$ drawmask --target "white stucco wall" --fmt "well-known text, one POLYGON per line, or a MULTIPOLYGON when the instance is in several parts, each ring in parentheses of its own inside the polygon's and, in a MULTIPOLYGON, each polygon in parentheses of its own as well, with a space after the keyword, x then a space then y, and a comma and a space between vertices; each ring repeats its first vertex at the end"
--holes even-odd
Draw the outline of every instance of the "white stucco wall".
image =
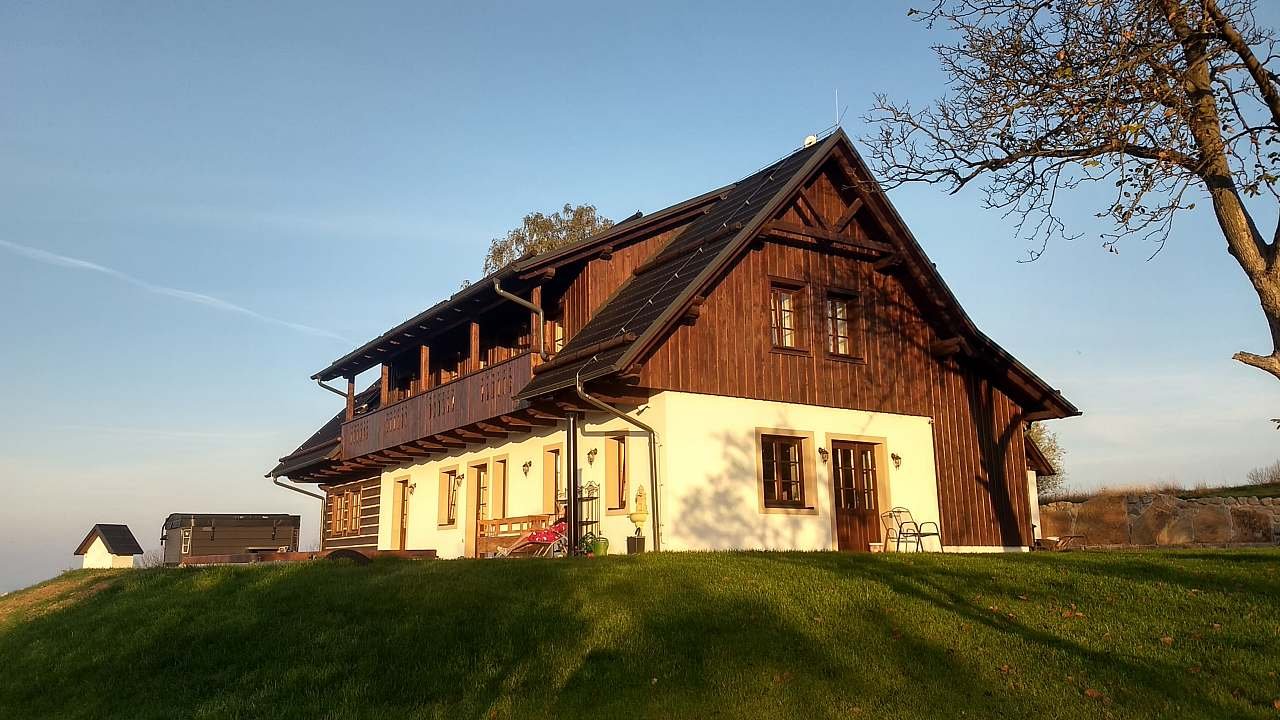
POLYGON ((96 537, 83 556, 83 568, 93 568, 97 569, 112 568, 132 568, 134 564, 134 558, 130 555, 112 555, 108 550, 100 537, 96 537))
MULTIPOLYGON (((506 456, 508 466, 507 503, 506 517, 544 513, 544 451, 549 445, 562 445, 566 442, 564 426, 562 422, 558 427, 537 428, 537 432, 514 434, 483 447, 474 446, 384 471, 382 475, 378 549, 395 548, 399 508, 395 502, 396 482, 407 478, 414 489, 410 498, 407 543, 408 549, 435 549, 441 558, 464 557, 466 546, 466 518, 475 511, 468 491, 471 466, 506 456), (440 473, 455 466, 466 478, 458 492, 457 524, 442 528, 438 523, 440 503, 440 473), (522 469, 526 462, 531 463, 527 476, 522 469)), ((625 432, 628 437, 629 510, 639 483, 648 483, 648 449, 645 435, 625 422, 602 413, 587 414, 580 427, 578 460, 581 484, 605 482, 605 439, 625 432), (588 452, 597 450, 595 461, 588 463, 588 452)), ((635 527, 624 513, 609 514, 602 499, 598 507, 602 534, 610 539, 610 553, 625 553, 627 535, 634 533, 635 527)))
MULTIPOLYGON (((932 418, 663 391, 632 413, 658 430, 663 550, 791 549, 835 550, 831 464, 821 461, 816 448, 830 448, 833 440, 862 440, 882 445, 877 467, 882 488, 880 511, 896 506, 908 507, 918 522, 940 522, 932 418), (762 511, 757 481, 758 433, 761 428, 812 437, 805 459, 805 473, 813 473, 812 509, 802 514, 762 511), (891 457, 899 455, 902 466, 895 467, 891 457)), ((507 517, 543 513, 543 464, 545 447, 565 443, 564 424, 519 434, 383 472, 378 548, 395 549, 398 529, 395 482, 407 478, 413 486, 407 536, 408 549, 435 549, 441 558, 463 557, 466 549, 466 517, 474 512, 469 491, 471 465, 505 456, 508 463, 507 517), (448 528, 438 526, 440 472, 454 466, 467 478, 458 492, 458 523, 448 528), (521 466, 531 463, 527 476, 521 466)), ((606 481, 605 439, 624 431, 628 437, 630 511, 637 487, 649 485, 647 437, 640 430, 606 414, 594 412, 580 424, 579 472, 581 484, 606 481), (598 451, 594 464, 587 459, 592 448, 598 451)), ((611 541, 610 553, 624 553, 626 537, 636 529, 623 512, 610 515, 600 502, 601 531, 611 541)), ((988 552, 1025 548, 948 546, 947 551, 988 552)), ((649 549, 653 549, 652 516, 644 529, 649 549)), ((936 539, 926 541, 927 550, 937 550, 936 539)), ((1037 507, 1032 503, 1033 522, 1039 523, 1037 507)), ((1034 476, 1027 477, 1034 490, 1034 476)))
POLYGON ((817 447, 830 448, 832 439, 861 439, 885 444, 884 458, 896 453, 903 459, 899 469, 890 460, 878 472, 888 492, 881 511, 897 505, 909 508, 917 521, 939 521, 938 496, 933 447, 933 430, 930 418, 664 391, 653 399, 656 415, 662 418, 663 520, 663 548, 674 550, 717 549, 784 549, 821 550, 834 549, 833 493, 829 463, 822 462, 816 452, 817 447), (815 471, 813 514, 778 514, 761 511, 757 486, 757 428, 812 433, 814 448, 806 451, 805 472, 815 471))

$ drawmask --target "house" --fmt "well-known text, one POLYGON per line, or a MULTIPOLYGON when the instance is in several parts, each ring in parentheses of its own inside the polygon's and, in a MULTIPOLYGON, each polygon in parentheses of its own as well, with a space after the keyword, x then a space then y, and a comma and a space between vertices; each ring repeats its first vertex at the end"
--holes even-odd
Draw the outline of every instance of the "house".
POLYGON ((166 518, 162 531, 163 561, 166 566, 181 565, 190 557, 238 555, 260 551, 287 552, 297 551, 301 516, 286 514, 227 514, 205 513, 173 513, 166 518))
POLYGON ((134 556, 142 554, 143 550, 127 526, 122 524, 95 524, 75 550, 74 555, 83 556, 82 568, 130 568, 134 566, 134 556))
POLYGON ((1025 431, 1029 421, 1079 415, 1071 403, 979 330, 965 313, 842 131, 835 131, 738 181, 648 215, 637 215, 575 245, 519 260, 354 349, 312 377, 346 399, 344 407, 268 474, 318 486, 325 491, 324 547, 436 549, 441 557, 483 556, 519 533, 565 515, 571 534, 606 537, 616 553, 634 532, 644 534, 649 549, 870 549, 885 538, 880 515, 893 506, 908 507, 918 521, 936 521, 946 550, 1018 550, 1031 546, 1033 524, 1025 431), (650 511, 637 528, 630 518, 642 487, 650 511), (366 370, 378 375, 367 389, 356 384, 366 370))

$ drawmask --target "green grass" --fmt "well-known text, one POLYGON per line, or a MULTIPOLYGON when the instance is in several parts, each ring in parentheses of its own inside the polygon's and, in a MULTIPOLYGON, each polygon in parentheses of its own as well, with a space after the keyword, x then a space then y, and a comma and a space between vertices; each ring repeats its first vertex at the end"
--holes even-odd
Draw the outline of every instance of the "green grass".
POLYGON ((988 556, 784 554, 672 554, 590 560, 378 561, 366 567, 320 562, 275 566, 133 571, 78 571, 0 600, 0 718, 61 718, 616 718, 1280 718, 1280 551, 1169 551, 988 556))
POLYGON ((1181 498, 1215 497, 1280 497, 1280 484, 1251 485, 1213 488, 1183 492, 1178 494, 1181 498))

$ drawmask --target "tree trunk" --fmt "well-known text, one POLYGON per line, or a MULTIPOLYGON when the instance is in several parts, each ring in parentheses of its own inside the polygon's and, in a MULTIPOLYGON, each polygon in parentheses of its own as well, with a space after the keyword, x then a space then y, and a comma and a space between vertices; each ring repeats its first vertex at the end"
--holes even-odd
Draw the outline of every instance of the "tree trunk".
POLYGON ((1234 354, 1232 359, 1263 370, 1280 380, 1280 274, 1271 257, 1274 253, 1261 238, 1247 210, 1233 188, 1217 187, 1210 190, 1217 219, 1227 241, 1228 251, 1236 260, 1254 287, 1270 329, 1272 348, 1270 354, 1262 355, 1241 351, 1234 354))

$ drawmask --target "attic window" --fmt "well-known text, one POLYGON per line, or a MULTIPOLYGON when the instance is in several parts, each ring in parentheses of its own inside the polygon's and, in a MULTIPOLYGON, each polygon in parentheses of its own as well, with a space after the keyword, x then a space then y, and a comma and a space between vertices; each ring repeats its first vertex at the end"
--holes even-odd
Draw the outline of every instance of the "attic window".
POLYGON ((793 349, 800 347, 800 326, 798 322, 801 291, 798 287, 774 284, 770 290, 770 326, 771 340, 774 347, 793 349))

